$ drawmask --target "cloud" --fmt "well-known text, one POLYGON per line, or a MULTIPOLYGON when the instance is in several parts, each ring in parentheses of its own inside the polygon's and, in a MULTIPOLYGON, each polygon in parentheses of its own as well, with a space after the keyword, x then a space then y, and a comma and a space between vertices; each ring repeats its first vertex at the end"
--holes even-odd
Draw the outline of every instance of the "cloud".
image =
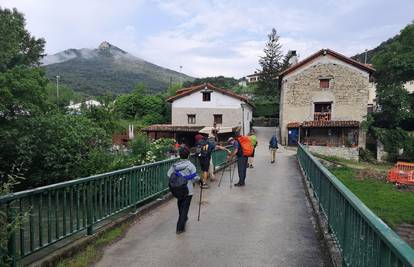
POLYGON ((252 0, 217 0, 199 1, 177 0, 77 0, 67 1, 45 0, 2 0, 2 7, 16 7, 26 14, 28 29, 37 37, 45 37, 47 42, 46 50, 49 54, 70 48, 96 47, 101 41, 106 40, 133 54, 156 64, 176 70, 182 65, 184 72, 194 76, 223 75, 239 77, 254 72, 258 67, 258 58, 262 54, 267 35, 273 26, 277 29, 284 52, 291 50, 297 50, 302 59, 322 48, 330 48, 349 56, 375 46, 396 34, 403 27, 413 19, 414 0, 397 0, 392 2, 384 0, 298 0, 291 1, 275 0, 263 0, 258 3, 252 0))
POLYGON ((65 1, 45 0, 27 0, 23 1, 9 0, 2 0, 2 6, 7 7, 16 7, 19 11, 24 13, 27 22, 27 26, 34 36, 39 37, 43 37, 47 40, 46 47, 47 53, 55 53, 67 48, 96 47, 102 41, 116 35, 119 30, 124 28, 132 17, 136 15, 138 8, 142 5, 143 1, 131 0, 123 0, 121 5, 117 0, 90 0, 86 1, 78 0, 65 1))

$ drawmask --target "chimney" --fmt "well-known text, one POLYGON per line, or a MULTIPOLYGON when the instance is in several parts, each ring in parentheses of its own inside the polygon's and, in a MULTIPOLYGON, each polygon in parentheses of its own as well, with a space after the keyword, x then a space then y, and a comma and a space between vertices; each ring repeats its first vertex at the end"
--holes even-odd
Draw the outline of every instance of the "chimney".
POLYGON ((296 51, 297 50, 291 50, 290 53, 291 57, 289 59, 289 63, 291 66, 297 64, 298 62, 298 57, 296 51))

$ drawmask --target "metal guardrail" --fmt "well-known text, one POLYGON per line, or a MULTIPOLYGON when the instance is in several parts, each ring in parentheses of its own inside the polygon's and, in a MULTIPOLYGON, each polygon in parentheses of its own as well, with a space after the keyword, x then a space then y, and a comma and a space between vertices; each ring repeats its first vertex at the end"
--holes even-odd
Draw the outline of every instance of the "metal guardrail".
POLYGON ((414 250, 368 208, 337 178, 331 173, 309 152, 305 146, 299 144, 297 155, 300 164, 313 189, 314 195, 318 201, 321 212, 328 222, 329 227, 341 251, 344 266, 414 266, 414 250))
MULTIPOLYGON (((171 165, 179 159, 171 159, 153 163, 129 168, 70 181, 19 192, 0 197, 0 211, 6 212, 8 221, 12 222, 19 215, 27 214, 28 220, 22 223, 21 227, 12 233, 9 240, 8 253, 12 260, 12 265, 15 266, 17 261, 64 239, 85 230, 88 235, 92 234, 96 224, 130 208, 135 207, 148 200, 168 192, 168 178, 166 174, 171 165)), ((226 155, 224 151, 217 150, 213 152, 212 158, 215 166, 220 166, 226 163, 226 155)), ((193 163, 199 163, 193 158, 193 163)))

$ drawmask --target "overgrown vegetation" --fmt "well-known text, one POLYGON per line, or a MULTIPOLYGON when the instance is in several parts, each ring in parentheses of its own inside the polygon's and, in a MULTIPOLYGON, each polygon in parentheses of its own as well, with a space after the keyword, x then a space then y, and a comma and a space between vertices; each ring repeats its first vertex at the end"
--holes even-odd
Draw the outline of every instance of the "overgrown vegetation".
POLYGON ((414 139, 410 132, 414 131, 414 95, 410 94, 403 86, 405 82, 414 80, 414 22, 404 28, 398 35, 382 44, 369 55, 372 57, 372 62, 376 70, 377 94, 377 98, 378 110, 368 117, 367 121, 368 127, 368 133, 381 141, 384 145, 385 149, 389 154, 389 161, 403 160, 414 161, 414 153, 413 149, 414 139), (404 152, 402 154, 398 153, 401 148, 404 152))
MULTIPOLYGON (((27 217, 27 214, 16 214, 12 221, 8 220, 9 216, 6 209, 4 207, 0 207, 0 225, 3 227, 0 227, 0 266, 10 266, 11 260, 8 254, 8 241, 12 232, 18 230, 20 226, 24 221, 27 217)), ((7 182, 0 183, 0 197, 8 194, 13 192, 13 187, 21 182, 23 178, 20 174, 21 170, 19 166, 13 166, 11 172, 7 174, 7 182)), ((2 175, 1 171, 0 175, 2 175)))
POLYGON ((115 241, 123 235, 129 225, 124 224, 111 230, 105 233, 92 244, 87 246, 84 250, 75 255, 74 257, 60 261, 57 265, 59 267, 84 267, 89 266, 98 260, 101 256, 101 250, 106 246, 110 244, 115 241))

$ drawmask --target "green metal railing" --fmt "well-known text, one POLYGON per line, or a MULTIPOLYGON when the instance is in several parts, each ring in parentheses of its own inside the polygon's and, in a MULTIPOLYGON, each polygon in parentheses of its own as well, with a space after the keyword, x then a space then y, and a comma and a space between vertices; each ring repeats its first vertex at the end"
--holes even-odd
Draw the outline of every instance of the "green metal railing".
MULTIPOLYGON (((97 224, 119 213, 167 192, 168 188, 168 178, 166 174, 170 166, 178 159, 171 159, 158 162, 79 179, 15 193, 0 197, 0 211, 6 212, 8 221, 12 222, 16 217, 26 214, 27 218, 18 230, 12 233, 9 240, 9 255, 13 260, 12 265, 16 265, 16 261, 66 238, 85 230, 88 235, 92 234, 97 224)), ((216 167, 226 163, 225 151, 213 151, 213 161, 216 167)))
POLYGON ((328 222, 329 228, 337 243, 341 251, 344 266, 414 266, 414 250, 368 208, 343 184, 316 159, 314 158, 305 146, 299 144, 297 156, 300 164, 307 178, 310 182, 315 197, 318 201, 321 212, 328 222))

